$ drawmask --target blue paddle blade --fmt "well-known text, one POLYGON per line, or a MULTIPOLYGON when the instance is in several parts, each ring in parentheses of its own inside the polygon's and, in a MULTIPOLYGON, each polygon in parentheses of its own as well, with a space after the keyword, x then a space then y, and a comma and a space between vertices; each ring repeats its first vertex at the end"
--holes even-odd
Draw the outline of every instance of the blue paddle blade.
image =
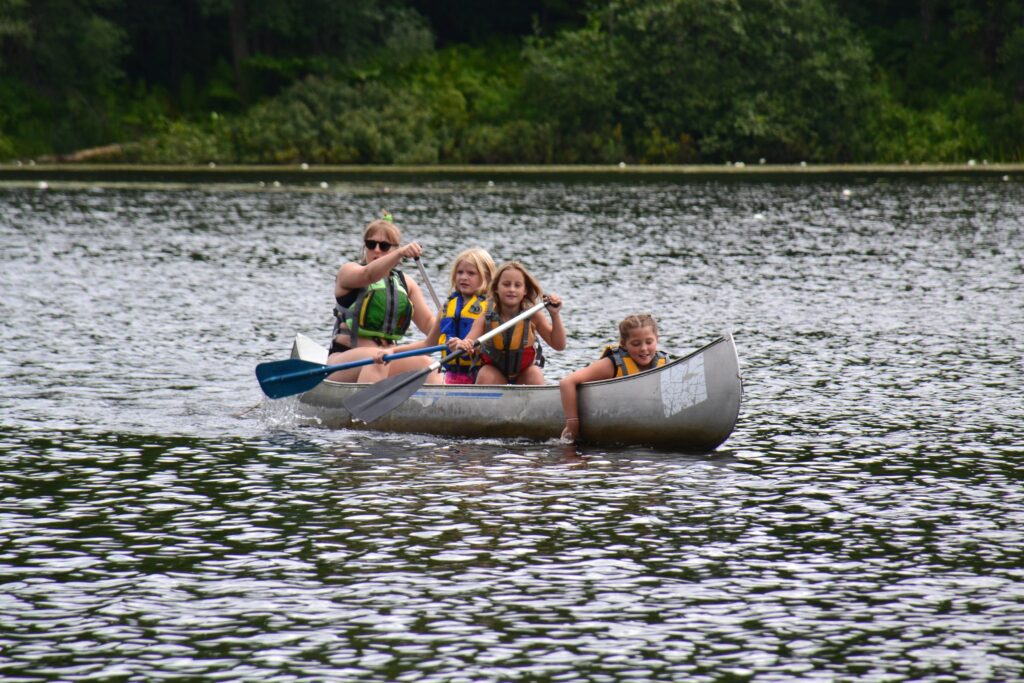
POLYGON ((301 393, 310 390, 322 382, 324 378, 337 368, 299 359, 289 359, 287 360, 262 363, 256 367, 256 376, 264 393, 270 398, 279 398, 301 393))

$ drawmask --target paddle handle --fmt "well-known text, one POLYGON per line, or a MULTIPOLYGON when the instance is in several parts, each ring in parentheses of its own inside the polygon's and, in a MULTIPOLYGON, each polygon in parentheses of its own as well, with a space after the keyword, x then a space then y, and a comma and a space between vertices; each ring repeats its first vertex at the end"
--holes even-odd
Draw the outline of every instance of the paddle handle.
POLYGON ((441 304, 439 299, 435 292, 427 273, 419 257, 414 259, 425 284, 438 311, 439 315, 441 311, 441 304))
MULTIPOLYGON (((342 370, 369 365, 375 362, 373 357, 362 359, 334 365, 328 365, 310 369, 287 373, 272 378, 273 381, 285 381, 315 375, 325 375, 342 370)), ((432 353, 448 349, 444 344, 429 347, 404 351, 384 356, 383 360, 387 362, 407 357, 432 353)))
POLYGON ((524 319, 528 318, 544 308, 548 303, 541 301, 526 311, 521 313, 490 331, 483 334, 475 340, 474 346, 478 346, 483 342, 512 327, 524 319))

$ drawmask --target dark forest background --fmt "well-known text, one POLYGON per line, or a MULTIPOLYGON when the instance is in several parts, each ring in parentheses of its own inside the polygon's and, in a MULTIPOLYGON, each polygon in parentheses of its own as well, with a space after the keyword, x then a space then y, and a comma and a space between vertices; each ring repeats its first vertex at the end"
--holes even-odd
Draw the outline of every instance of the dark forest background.
POLYGON ((479 0, 0 0, 0 159, 64 158, 169 163, 591 163, 852 162, 1024 161, 1024 0, 479 0))

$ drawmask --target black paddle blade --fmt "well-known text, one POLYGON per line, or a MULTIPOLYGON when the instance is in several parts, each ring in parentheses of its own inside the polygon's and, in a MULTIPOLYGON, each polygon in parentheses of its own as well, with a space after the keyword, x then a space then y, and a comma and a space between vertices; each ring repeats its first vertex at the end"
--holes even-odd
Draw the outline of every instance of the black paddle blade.
POLYGON ((256 367, 256 375, 262 389, 268 398, 279 398, 301 393, 309 390, 320 384, 331 371, 328 366, 299 359, 289 359, 287 360, 262 363, 256 367))
POLYGON ((433 365, 422 370, 414 370, 387 378, 349 396, 343 400, 343 405, 355 419, 368 423, 377 419, 400 405, 415 393, 423 384, 428 376, 437 366, 433 365))

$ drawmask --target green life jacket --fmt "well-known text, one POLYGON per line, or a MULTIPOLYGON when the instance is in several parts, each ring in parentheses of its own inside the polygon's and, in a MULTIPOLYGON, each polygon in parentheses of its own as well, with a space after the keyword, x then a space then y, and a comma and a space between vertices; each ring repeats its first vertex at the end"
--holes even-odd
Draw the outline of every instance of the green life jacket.
POLYGON ((385 277, 364 288, 338 299, 334 311, 335 316, 334 337, 338 334, 343 324, 349 329, 351 342, 350 346, 355 348, 355 337, 379 338, 396 341, 404 336, 412 321, 413 305, 409 297, 404 275, 395 268, 385 277))

